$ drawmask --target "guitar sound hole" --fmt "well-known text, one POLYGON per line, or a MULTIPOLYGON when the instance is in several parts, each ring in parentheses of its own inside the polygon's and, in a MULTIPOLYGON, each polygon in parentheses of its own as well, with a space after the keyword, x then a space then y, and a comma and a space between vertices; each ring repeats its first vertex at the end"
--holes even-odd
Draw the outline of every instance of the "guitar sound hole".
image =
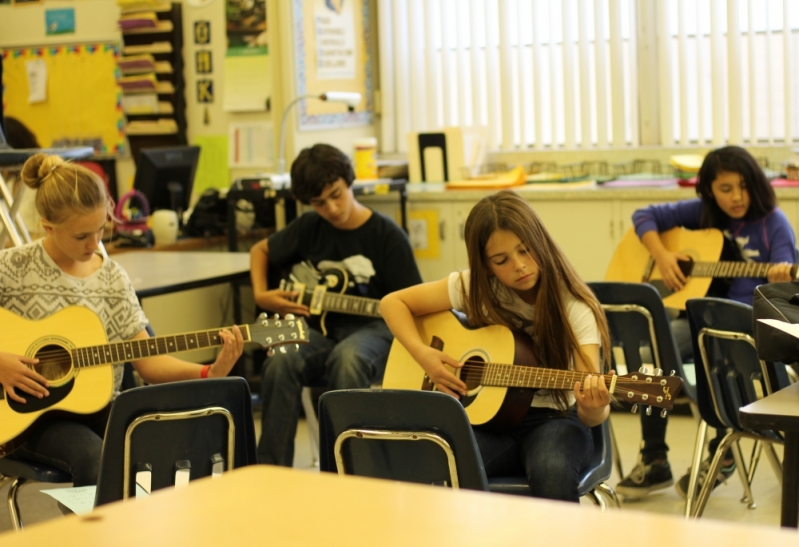
POLYGON ((33 365, 33 369, 44 377, 49 381, 56 382, 68 376, 71 368, 71 358, 69 353, 65 348, 55 345, 47 345, 39 349, 35 356, 39 361, 37 364, 33 365))
POLYGON ((461 371, 460 378, 467 386, 467 390, 471 392, 481 386, 481 382, 485 361, 483 357, 478 355, 472 355, 467 358, 461 371))

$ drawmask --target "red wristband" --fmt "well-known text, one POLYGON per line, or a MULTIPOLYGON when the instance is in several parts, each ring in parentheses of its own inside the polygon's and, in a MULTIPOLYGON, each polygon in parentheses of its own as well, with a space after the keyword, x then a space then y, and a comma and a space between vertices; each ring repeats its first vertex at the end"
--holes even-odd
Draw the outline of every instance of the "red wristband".
POLYGON ((208 378, 209 370, 210 372, 211 365, 204 365, 201 371, 200 377, 204 379, 208 378))

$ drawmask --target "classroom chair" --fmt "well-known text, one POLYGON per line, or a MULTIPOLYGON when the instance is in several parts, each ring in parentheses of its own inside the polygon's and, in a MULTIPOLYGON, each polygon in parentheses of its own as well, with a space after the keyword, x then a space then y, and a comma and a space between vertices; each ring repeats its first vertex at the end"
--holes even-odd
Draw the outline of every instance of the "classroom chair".
POLYGON ((49 483, 72 483, 72 478, 71 474, 53 467, 12 455, 0 458, 0 489, 10 482, 7 498, 7 507, 13 531, 20 531, 24 528, 17 500, 19 489, 25 482, 30 481, 49 483))
POLYGON ((135 496, 137 483, 147 492, 171 486, 181 486, 190 480, 215 475, 227 470, 257 463, 250 390, 246 381, 240 376, 177 382, 133 388, 122 393, 113 402, 104 440, 95 506, 135 496))
POLYGON ((715 483, 711 477, 717 477, 726 450, 731 449, 744 489, 745 496, 741 501, 753 509, 756 505, 750 488, 761 447, 766 448, 766 453, 777 477, 781 481, 782 467, 773 447, 773 443, 782 443, 783 439, 778 432, 744 430, 739 423, 739 409, 767 394, 772 381, 767 363, 759 359, 753 335, 752 306, 724 299, 708 298, 688 299, 686 306, 694 347, 697 401, 704 427, 726 428, 728 432, 721 441, 713 457, 701 491, 697 495, 696 490, 704 446, 701 432, 697 434, 686 504, 686 516, 701 517, 715 483), (747 468, 738 442, 742 437, 757 441, 747 468))
MULTIPOLYGON (((684 380, 683 389, 679 397, 689 402, 694 416, 699 417, 696 401, 695 387, 687 378, 676 342, 671 329, 671 324, 661 297, 655 288, 650 285, 641 283, 607 282, 593 282, 588 284, 596 296, 605 312, 612 341, 614 367, 622 361, 628 372, 635 372, 641 369, 643 362, 641 348, 647 348, 654 368, 662 370, 664 375, 673 371, 684 380)), ((619 476, 624 477, 619 451, 617 448, 614 452, 615 463, 619 476)))
POLYGON ((459 488, 488 491, 488 482, 472 429, 462 405, 454 397, 438 392, 403 390, 354 389, 330 391, 321 395, 319 402, 320 446, 320 469, 323 471, 459 488))
MULTIPOLYGON (((621 507, 618 497, 613 489, 606 482, 611 476, 613 465, 613 444, 611 438, 611 428, 608 419, 600 425, 591 428, 594 444, 594 449, 589 461, 580 474, 580 482, 578 486, 578 493, 580 497, 586 496, 592 502, 603 510, 610 506, 616 508, 621 507)), ((488 479, 490 491, 509 494, 530 496, 530 492, 526 477, 493 477, 488 479)))

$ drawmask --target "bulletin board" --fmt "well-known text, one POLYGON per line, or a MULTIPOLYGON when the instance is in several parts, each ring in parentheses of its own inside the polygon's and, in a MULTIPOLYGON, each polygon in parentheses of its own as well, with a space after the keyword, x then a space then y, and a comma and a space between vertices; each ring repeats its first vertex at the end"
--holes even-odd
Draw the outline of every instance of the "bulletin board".
POLYGON ((3 98, 5 115, 17 118, 30 128, 42 147, 67 146, 93 146, 97 153, 119 154, 125 151, 124 120, 121 104, 121 93, 117 84, 119 47, 115 42, 6 49, 2 50, 3 62, 3 98), (29 92, 28 61, 42 61, 46 67, 46 95, 41 102, 31 102, 29 92))
POLYGON ((371 51, 371 32, 369 0, 294 0, 293 4, 297 89, 298 96, 309 94, 316 95, 329 91, 360 92, 363 99, 351 114, 343 104, 309 100, 299 102, 299 124, 301 130, 363 125, 372 124, 374 115, 373 62, 371 51), (328 53, 329 60, 333 60, 336 52, 341 52, 342 69, 337 71, 325 65, 323 57, 328 53), (332 28, 324 26, 325 13, 330 13, 332 20, 344 20, 345 24, 332 28), (320 41, 330 39, 329 45, 320 41))

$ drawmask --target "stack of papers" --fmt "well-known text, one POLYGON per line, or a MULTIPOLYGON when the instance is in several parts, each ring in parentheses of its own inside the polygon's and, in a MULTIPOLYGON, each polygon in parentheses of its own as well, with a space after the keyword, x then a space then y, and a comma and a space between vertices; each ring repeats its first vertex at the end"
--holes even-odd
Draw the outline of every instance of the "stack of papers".
POLYGON ((120 58, 117 62, 121 72, 124 74, 133 74, 150 72, 154 72, 156 69, 156 63, 152 54, 141 54, 139 55, 125 56, 120 58))
POLYGON ((120 77, 119 84, 122 88, 124 92, 156 92, 157 81, 154 74, 149 73, 138 75, 120 77))
POLYGON ((156 13, 153 11, 143 11, 122 15, 118 22, 120 29, 123 31, 135 29, 149 28, 151 29, 156 27, 158 23, 158 19, 156 13))

